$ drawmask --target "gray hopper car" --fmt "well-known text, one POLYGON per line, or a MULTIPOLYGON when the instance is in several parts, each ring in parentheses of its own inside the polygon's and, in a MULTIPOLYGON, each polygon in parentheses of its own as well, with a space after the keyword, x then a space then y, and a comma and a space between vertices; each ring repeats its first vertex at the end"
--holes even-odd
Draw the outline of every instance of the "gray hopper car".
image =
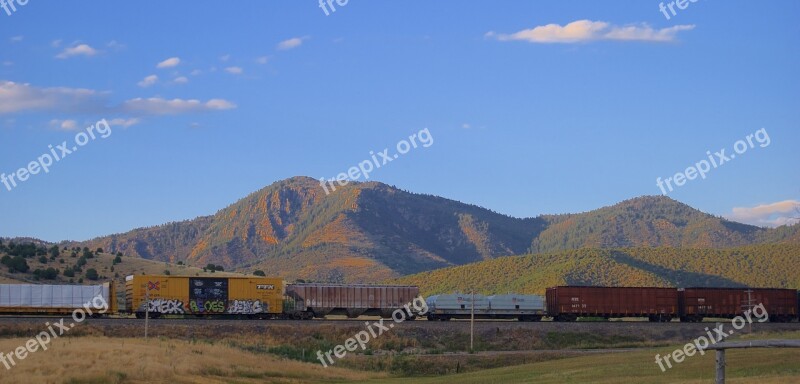
POLYGON ((474 314, 475 319, 516 319, 520 321, 540 321, 545 314, 545 305, 543 296, 511 294, 487 296, 475 294, 473 307, 473 294, 443 294, 428 297, 426 301, 429 308, 428 320, 447 321, 451 319, 468 319, 474 314))

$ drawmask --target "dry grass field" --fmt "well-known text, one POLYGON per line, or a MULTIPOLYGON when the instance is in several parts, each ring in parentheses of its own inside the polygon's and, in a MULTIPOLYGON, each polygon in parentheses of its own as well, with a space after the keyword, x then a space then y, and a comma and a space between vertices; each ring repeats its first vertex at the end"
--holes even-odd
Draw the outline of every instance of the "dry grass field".
MULTIPOLYGON (((255 354, 221 344, 153 338, 148 340, 125 338, 81 337, 56 339, 47 351, 40 350, 29 355, 8 371, 0 364, 0 382, 11 384, 40 383, 44 384, 113 383, 305 383, 350 382, 385 377, 385 374, 360 372, 335 368, 323 368, 320 364, 302 363, 262 354, 255 354)), ((27 338, 0 339, 0 351, 7 353, 24 344, 27 338)))

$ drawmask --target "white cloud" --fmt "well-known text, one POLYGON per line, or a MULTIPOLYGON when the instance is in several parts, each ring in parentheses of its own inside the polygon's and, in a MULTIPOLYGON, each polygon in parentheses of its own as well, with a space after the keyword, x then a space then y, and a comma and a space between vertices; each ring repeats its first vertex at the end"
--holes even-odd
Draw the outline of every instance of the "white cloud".
POLYGON ((24 38, 24 36, 20 35, 16 36, 14 36, 10 38, 10 40, 12 43, 16 43, 21 42, 24 38))
POLYGON ((280 50, 287 50, 295 48, 300 46, 306 38, 304 37, 294 37, 296 38, 291 38, 280 42, 277 47, 280 50))
POLYGON ((75 130, 77 127, 77 122, 74 120, 62 120, 54 119, 50 121, 50 126, 55 128, 58 129, 68 131, 75 130))
POLYGON ((12 61, 8 60, 4 61, 2 63, 3 66, 12 66, 15 64, 12 61))
POLYGON ((80 44, 67 48, 55 57, 60 59, 64 59, 75 56, 79 56, 81 55, 90 57, 95 55, 99 52, 97 50, 86 44, 80 44))
POLYGON ((485 37, 495 39, 499 41, 525 41, 533 43, 578 43, 603 40, 659 42, 670 42, 675 40, 677 33, 694 29, 695 25, 677 25, 669 28, 655 29, 645 24, 618 26, 602 21, 578 20, 562 26, 557 24, 550 24, 523 30, 510 34, 500 34, 493 32, 488 32, 485 37))
POLYGON ((195 99, 186 100, 182 99, 175 99, 169 100, 155 97, 146 99, 138 98, 126 101, 123 105, 123 110, 133 113, 137 113, 153 115, 172 115, 176 114, 218 110, 224 110, 236 108, 236 105, 226 100, 220 99, 212 99, 204 103, 195 99))
POLYGON ((144 99, 138 98, 128 100, 120 105, 109 106, 104 96, 108 93, 85 89, 60 87, 40 88, 29 85, 0 80, 0 115, 37 111, 60 112, 95 114, 123 114, 136 119, 125 120, 130 124, 139 122, 138 117, 149 115, 171 115, 185 113, 226 110, 237 108, 236 104, 223 99, 211 99, 204 102, 194 99, 177 99, 169 100, 156 97, 144 99))
POLYGON ((158 76, 156 75, 149 75, 144 78, 144 79, 137 83, 138 86, 144 88, 149 87, 157 83, 158 81, 158 76))
POLYGON ((62 87, 40 88, 26 84, 0 80, 0 114, 7 114, 40 110, 80 112, 85 111, 95 111, 103 108, 98 92, 87 89, 62 87))
POLYGON ((202 70, 197 69, 193 70, 190 74, 190 75, 195 76, 202 74, 202 70))
POLYGON ((115 40, 113 40, 109 42, 105 45, 109 48, 118 50, 126 48, 125 47, 125 45, 120 43, 115 40))
POLYGON ((227 55, 220 56, 220 58, 219 59, 224 62, 226 62, 230 59, 231 55, 229 54, 225 54, 227 55))
POLYGON ((465 124, 462 124, 462 128, 465 129, 470 129, 471 127, 471 125, 467 123, 463 123, 465 124))
POLYGON ((174 79, 173 82, 179 84, 184 84, 189 82, 188 78, 184 76, 179 76, 174 79))
POLYGON ((776 227, 777 226, 796 223, 800 220, 796 219, 800 216, 800 201, 792 200, 786 200, 767 204, 758 205, 754 207, 734 207, 731 214, 725 217, 728 219, 734 221, 760 226, 776 227))
POLYGON ((136 118, 130 118, 126 119, 122 118, 115 118, 111 120, 110 119, 109 124, 112 126, 120 126, 124 128, 128 128, 129 127, 140 123, 142 119, 136 118))
POLYGON ((157 68, 169 68, 174 67, 180 64, 180 58, 176 57, 171 57, 157 64, 157 68))
POLYGON ((54 40, 51 42, 51 46, 54 48, 56 48, 60 47, 61 43, 62 43, 62 39, 56 39, 58 40, 54 40))
POLYGON ((233 74, 238 75, 243 73, 243 69, 240 67, 234 66, 229 67, 225 68, 225 71, 231 74, 233 74))
POLYGON ((265 64, 268 62, 269 58, 268 56, 261 56, 263 57, 259 57, 254 61, 259 64, 265 64))

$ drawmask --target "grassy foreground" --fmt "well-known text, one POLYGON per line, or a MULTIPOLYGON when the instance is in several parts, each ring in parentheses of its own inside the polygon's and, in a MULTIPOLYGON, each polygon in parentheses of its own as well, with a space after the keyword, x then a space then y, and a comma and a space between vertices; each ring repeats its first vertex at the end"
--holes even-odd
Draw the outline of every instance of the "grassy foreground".
MULTIPOLYGON (((534 383, 538 384, 591 383, 605 383, 609 384, 628 383, 711 383, 715 376, 715 364, 713 352, 704 356, 696 355, 686 360, 663 373, 654 362, 655 353, 666 354, 675 349, 662 348, 653 350, 621 353, 613 353, 561 359, 506 368, 498 368, 463 374, 436 377, 414 378, 414 383, 426 384, 451 383, 467 384, 490 383, 534 383)), ((751 349, 751 350, 726 351, 727 365, 727 383, 748 383, 771 384, 800 383, 800 349, 751 349)), ((378 379, 366 382, 378 384, 405 383, 409 379, 378 379)))
MULTIPOLYGON (((627 352, 607 353, 600 352, 581 356, 544 356, 541 361, 501 368, 479 369, 466 373, 435 376, 414 373, 414 367, 424 370, 421 364, 404 371, 405 377, 397 377, 384 372, 364 371, 331 367, 325 368, 318 364, 285 359, 272 354, 249 351, 229 342, 181 340, 166 338, 152 338, 148 341, 134 338, 111 338, 99 336, 62 337, 51 343, 47 351, 37 350, 8 371, 0 363, 0 383, 98 384, 103 383, 344 383, 364 382, 376 384, 407 383, 537 383, 703 383, 714 382, 714 353, 690 357, 663 373, 654 362, 655 353, 664 355, 672 352, 678 346, 651 348, 627 352)), ((752 349, 748 350, 732 350, 727 352, 729 383, 800 383, 800 349, 752 349)), ((0 339, 0 352, 7 353, 24 344, 27 338, 0 339)), ((424 359, 444 359, 443 364, 453 363, 458 355, 418 355, 424 359)), ((781 338, 796 338, 798 332, 788 332, 777 336, 781 338)))
MULTIPOLYGON (((147 342, 139 339, 88 337, 55 339, 47 351, 37 350, 8 370, 0 363, 0 383, 51 383, 55 384, 146 383, 305 383, 358 382, 385 375, 378 373, 366 373, 336 368, 326 369, 319 365, 298 362, 265 355, 258 355, 224 345, 161 339, 151 339, 147 342)), ((0 352, 7 353, 24 344, 28 339, 0 339, 0 352)))

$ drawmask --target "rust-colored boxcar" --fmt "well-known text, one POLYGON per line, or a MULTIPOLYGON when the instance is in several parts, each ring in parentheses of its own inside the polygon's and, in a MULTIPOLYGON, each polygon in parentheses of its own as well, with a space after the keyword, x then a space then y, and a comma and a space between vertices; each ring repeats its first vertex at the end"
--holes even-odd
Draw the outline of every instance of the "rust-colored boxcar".
POLYGON ((306 284, 287 284, 286 293, 285 314, 295 318, 309 318, 314 317, 321 318, 327 315, 344 315, 350 318, 354 318, 363 315, 373 316, 390 317, 393 311, 411 303, 419 294, 419 288, 415 286, 367 285, 321 284, 310 283, 306 284))
POLYGON ((604 318, 621 317, 647 317, 651 321, 669 321, 678 315, 678 290, 674 288, 642 287, 599 287, 577 286, 560 286, 547 289, 546 296, 548 315, 556 321, 574 321, 579 317, 600 317, 604 318))
POLYGON ((134 275, 126 277, 126 309, 142 318, 147 311, 153 317, 164 315, 227 316, 243 316, 255 318, 269 318, 281 316, 283 305, 284 284, 282 279, 276 278, 254 277, 208 277, 134 275))
POLYGON ((797 291, 790 289, 756 288, 685 288, 679 290, 679 296, 681 312, 680 316, 682 321, 702 321, 704 317, 719 318, 733 318, 743 314, 748 308, 762 304, 769 316, 770 321, 779 322, 789 322, 798 317, 797 291))

